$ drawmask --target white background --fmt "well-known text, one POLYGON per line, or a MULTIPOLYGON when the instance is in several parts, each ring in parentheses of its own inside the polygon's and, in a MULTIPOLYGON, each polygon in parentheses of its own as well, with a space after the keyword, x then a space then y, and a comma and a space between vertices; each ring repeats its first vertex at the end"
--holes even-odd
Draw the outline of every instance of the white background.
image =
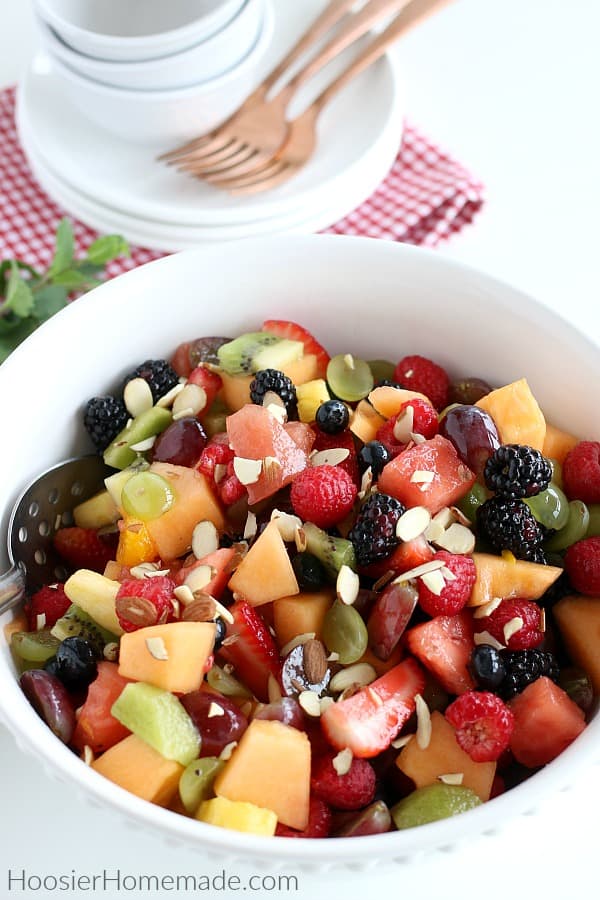
MULTIPOLYGON (((476 173, 487 186, 488 203, 474 225, 439 251, 476 266, 530 292, 600 338, 599 291, 600 128, 598 115, 600 8, 598 0, 459 0, 406 39, 401 48, 411 119, 476 173)), ((501 837, 480 839, 458 855, 437 855, 398 871, 316 877, 299 875, 299 898, 322 896, 351 900, 377 895, 401 896, 415 900, 498 900, 536 895, 548 900, 597 895, 597 806, 600 801, 599 770, 577 773, 572 792, 547 799, 539 816, 512 823, 501 837)), ((95 809, 44 776, 27 757, 21 756, 11 737, 0 727, 0 815, 3 827, 0 843, 0 897, 9 897, 6 880, 7 867, 45 873, 93 872, 106 867, 131 873, 186 874, 221 871, 200 853, 169 848, 156 838, 139 834, 108 812, 95 809)), ((15 82, 34 45, 27 0, 11 0, 4 4, 0 42, 0 86, 15 82)), ((78 896, 128 897, 111 891, 78 896)), ((41 891, 13 896, 52 896, 41 891)), ((235 872, 242 877, 249 874, 240 866, 235 872)), ((236 897, 235 893, 218 893, 211 896, 236 897)), ((274 892, 262 896, 291 896, 274 892)))

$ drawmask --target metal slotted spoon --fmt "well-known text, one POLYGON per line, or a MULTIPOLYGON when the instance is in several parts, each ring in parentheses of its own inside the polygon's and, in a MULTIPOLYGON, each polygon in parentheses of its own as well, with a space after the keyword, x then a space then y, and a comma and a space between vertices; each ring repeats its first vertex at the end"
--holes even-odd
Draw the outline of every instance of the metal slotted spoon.
POLYGON ((14 505, 8 525, 8 554, 11 565, 8 571, 0 575, 0 614, 19 604, 27 592, 33 592, 46 584, 65 579, 67 574, 64 563, 53 548, 53 538, 58 528, 72 524, 72 508, 103 488, 103 480, 110 471, 101 456, 90 455, 83 457, 70 459, 54 466, 43 473, 25 489, 14 505))

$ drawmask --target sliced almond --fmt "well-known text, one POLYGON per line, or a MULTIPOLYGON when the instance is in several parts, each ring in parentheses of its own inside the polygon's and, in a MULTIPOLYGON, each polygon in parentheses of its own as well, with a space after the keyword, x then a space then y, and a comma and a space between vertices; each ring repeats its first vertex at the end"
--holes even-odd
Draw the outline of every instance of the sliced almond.
POLYGON ((242 457, 234 457, 233 464, 234 471, 240 482, 244 485, 252 484, 257 482, 261 474, 263 468, 263 464, 262 460, 247 459, 242 457))
POLYGON ((474 634, 474 641, 475 645, 487 644, 493 647, 498 650, 502 650, 506 647, 501 643, 487 631, 482 632, 478 632, 474 634))
POLYGON ((210 705, 207 714, 207 718, 217 717, 226 715, 224 708, 217 703, 213 701, 210 705))
POLYGON ((209 520, 204 520, 196 524, 193 530, 191 543, 192 551, 197 559, 201 559, 215 552, 219 547, 219 534, 213 522, 209 520))
POLYGON ((336 701, 330 696, 326 695, 319 698, 320 715, 322 715, 327 709, 330 706, 336 701))
POLYGON ((412 444, 417 444, 424 443, 426 440, 425 436, 419 433, 411 432, 410 436, 412 444))
POLYGON ((374 592, 378 592, 390 582, 394 577, 395 573, 393 570, 389 570, 373 583, 372 589, 374 592))
POLYGON ((457 522, 455 522, 444 532, 442 536, 435 541, 436 544, 451 553, 464 555, 473 553, 475 545, 475 535, 469 528, 457 522))
POLYGON ((46 622, 46 613, 41 613, 36 615, 36 631, 40 631, 45 628, 46 622))
POLYGON ((280 648, 280 656, 283 657, 287 656, 295 647, 299 646, 315 638, 315 632, 309 632, 297 635, 280 648))
POLYGON ((432 521, 441 525, 444 530, 445 530, 457 520, 450 507, 444 507, 433 517, 432 521))
POLYGON ((305 552, 307 545, 307 541, 306 534, 303 528, 298 528, 294 535, 294 540, 296 548, 299 553, 305 552))
MULTIPOLYGON (((215 569, 211 565, 205 564, 196 566, 189 572, 184 581, 184 585, 188 587, 193 593, 200 591, 208 585, 215 576, 215 569)), ((179 595, 176 595, 180 600, 179 595)))
POLYGON ((86 766, 91 766, 95 759, 95 755, 94 752, 90 746, 86 744, 83 750, 83 760, 86 766))
POLYGON ((432 560, 401 574, 394 580, 393 584, 403 583, 433 571, 443 568, 445 564, 443 560, 432 560))
POLYGON ((185 605, 182 616, 182 621, 203 622, 210 622, 214 620, 216 616, 216 601, 208 594, 194 595, 191 602, 185 605))
POLYGON ((234 624, 234 617, 228 608, 227 608, 214 598, 213 597, 216 607, 216 614, 222 618, 229 624, 234 624))
POLYGON ((337 754, 332 760, 332 764, 338 776, 342 776, 347 774, 352 766, 353 754, 350 748, 346 747, 337 754))
POLYGON ((429 543, 436 543, 443 535, 445 530, 442 524, 437 522, 434 517, 429 524, 425 532, 425 537, 429 543))
POLYGON ((331 448, 313 453, 310 458, 310 463, 313 467, 325 465, 335 466, 344 461, 348 458, 350 454, 348 448, 331 448))
POLYGON ((354 370, 355 368, 355 362, 352 354, 349 354, 349 353, 344 355, 343 359, 345 364, 349 369, 354 370))
POLYGON ((405 444, 410 441, 414 426, 414 408, 409 405, 405 409, 398 417, 394 425, 393 432, 394 438, 400 443, 405 444))
POLYGON ((445 565, 440 571, 446 581, 455 581, 457 576, 445 565))
POLYGON ((480 618, 484 618, 490 615, 502 602, 502 598, 498 597, 495 597, 486 603, 477 607, 473 613, 473 617, 477 619, 480 618))
POLYGON ((440 569, 423 574, 421 578, 422 583, 426 586, 429 591, 437 596, 440 596, 446 585, 446 581, 440 569))
POLYGON ((383 706, 384 702, 380 694, 369 686, 367 686, 365 690, 367 694, 375 706, 378 707, 383 706))
POLYGON ((458 522, 468 527, 472 526, 473 523, 471 521, 459 508, 453 506, 449 508, 455 517, 458 522))
POLYGON ((176 397, 181 393, 185 386, 185 382, 180 382, 173 387, 157 401, 156 405, 162 408, 166 408, 171 406, 176 397))
POLYGON ((177 412, 173 412, 172 416, 173 422, 183 418, 189 418, 194 416, 194 412, 193 407, 189 406, 177 410, 177 412))
POLYGON ((392 741, 391 746, 395 749, 401 749, 407 745, 415 736, 414 734, 407 734, 399 737, 392 741))
POLYGON ((279 460, 275 457, 271 456, 266 456, 262 462, 264 474, 268 482, 275 483, 280 476, 282 466, 279 460))
POLYGON ((350 606, 354 604, 358 596, 360 585, 360 580, 358 574, 353 571, 350 567, 344 564, 339 571, 336 582, 336 593, 341 602, 350 606))
POLYGON ((403 541, 411 541, 425 532, 431 520, 430 512, 424 506, 415 506, 407 510, 401 515, 396 524, 396 536, 403 541))
POLYGON ((128 412, 134 418, 151 409, 154 403, 151 389, 148 383, 145 379, 139 377, 130 380, 126 385, 123 392, 123 401, 128 412))
POLYGON ((160 661, 167 661, 169 657, 164 641, 161 637, 150 637, 145 639, 146 647, 153 658, 160 661))
POLYGON ((149 577, 163 576, 169 574, 170 569, 160 569, 157 563, 145 562, 131 568, 130 573, 134 578, 143 579, 149 577))
POLYGON ((188 415, 196 416, 205 409, 208 401, 207 393, 201 386, 193 383, 187 383, 176 397, 172 405, 173 417, 180 417, 184 412, 188 415), (193 410, 189 414, 187 410, 193 410))
POLYGON ((275 508, 271 515, 271 521, 275 521, 280 534, 283 540, 287 542, 291 542, 295 540, 296 533, 302 526, 302 521, 299 517, 289 513, 283 512, 275 508))
POLYGON ((540 610, 539 630, 543 633, 546 631, 546 612, 543 606, 540 610))
POLYGON ((517 616, 506 622, 503 628, 503 633, 506 646, 512 636, 523 628, 524 622, 520 616, 517 616))
POLYGON ((373 666, 368 663, 356 663, 340 669, 331 679, 329 686, 332 693, 338 693, 343 691, 351 685, 356 685, 360 687, 366 686, 376 680, 377 674, 373 666))
POLYGON ((430 711, 425 701, 421 695, 417 694, 415 698, 417 721, 416 737, 417 743, 420 749, 425 750, 429 745, 432 731, 430 711))
POLYGON ((108 642, 104 647, 103 652, 103 656, 105 660, 113 662, 117 660, 119 655, 119 644, 116 642, 108 642))
POLYGON ((148 627, 156 624, 158 617, 157 610, 154 604, 149 600, 145 598, 136 596, 122 596, 115 599, 115 609, 118 616, 121 617, 137 627, 148 627))
POLYGON ((370 490, 373 484, 373 477, 372 468, 369 466, 365 471, 362 476, 360 488, 358 495, 358 499, 363 499, 370 490))
POLYGON ((227 473, 227 465, 220 463, 215 465, 213 474, 215 483, 218 484, 223 480, 227 473))
POLYGON ((234 751, 238 744, 238 741, 232 741, 225 746, 219 755, 219 759, 223 761, 228 761, 231 757, 234 751))
POLYGON ((434 481, 435 473, 430 471, 424 470, 415 470, 412 474, 410 478, 411 483, 428 485, 434 481))
POLYGON ((279 684, 273 675, 269 674, 267 689, 269 701, 271 703, 276 702, 282 698, 281 690, 279 684))
POLYGON ((246 522, 244 527, 243 538, 249 540, 253 538, 257 533, 257 519, 256 514, 249 510, 247 514, 246 522))
POLYGON ((445 784, 458 786, 462 785, 464 778, 464 773, 446 773, 438 776, 439 781, 445 784))
POLYGON ((194 595, 192 589, 186 583, 175 588, 173 593, 177 599, 184 607, 190 604, 194 601, 194 595))
POLYGON ((328 668, 325 649, 321 641, 314 638, 307 640, 303 645, 303 667, 306 678, 310 684, 319 685, 326 675, 328 668))
POLYGON ((149 437, 134 444, 130 444, 130 449, 141 453, 145 452, 151 449, 154 445, 156 441, 156 435, 154 435, 149 437))
POLYGON ((321 715, 321 710, 318 693, 309 690, 305 690, 299 693, 298 700, 299 703, 302 708, 309 716, 317 718, 321 715))

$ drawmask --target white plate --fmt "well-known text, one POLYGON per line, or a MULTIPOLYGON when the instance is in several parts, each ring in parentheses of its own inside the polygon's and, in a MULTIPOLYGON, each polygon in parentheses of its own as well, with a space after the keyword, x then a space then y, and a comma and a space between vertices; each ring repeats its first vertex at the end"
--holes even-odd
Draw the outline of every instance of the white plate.
MULTIPOLYGON (((256 197, 234 198, 202 182, 182 175, 155 161, 159 147, 142 148, 117 139, 91 124, 62 96, 52 71, 41 72, 30 66, 18 93, 17 114, 25 115, 48 166, 76 190, 109 207, 137 217, 165 223, 213 226, 257 221, 303 208, 324 207, 344 197, 346 214, 368 196, 355 188, 364 180, 364 171, 372 174, 371 182, 380 183, 388 170, 381 165, 380 142, 399 147, 402 127, 402 93, 396 68, 385 56, 338 95, 323 113, 319 123, 319 147, 313 159, 298 176, 278 189, 256 197)), ((305 0, 301 3, 275 2, 276 19, 274 38, 257 80, 269 70, 323 6, 323 0, 305 0)), ((311 81, 310 92, 298 97, 298 106, 317 93, 332 76, 332 68, 311 81)))
POLYGON ((140 220, 93 202, 75 191, 48 169, 42 158, 29 143, 26 130, 21 129, 21 140, 31 168, 38 182, 53 199, 82 222, 101 232, 120 232, 130 243, 144 246, 150 249, 172 252, 197 247, 203 244, 218 241, 242 239, 247 237, 274 234, 307 234, 319 231, 338 221, 344 214, 342 201, 338 201, 338 206, 312 210, 307 218, 306 211, 291 215, 240 225, 209 228, 167 225, 140 220))

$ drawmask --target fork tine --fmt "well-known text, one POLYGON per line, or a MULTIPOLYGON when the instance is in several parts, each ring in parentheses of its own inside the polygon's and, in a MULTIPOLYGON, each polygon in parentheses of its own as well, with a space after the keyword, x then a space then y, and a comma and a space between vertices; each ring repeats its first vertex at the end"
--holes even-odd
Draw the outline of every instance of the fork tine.
POLYGON ((264 166, 257 170, 241 176, 221 181, 219 186, 227 191, 253 185, 271 177, 279 173, 283 168, 287 167, 287 163, 278 159, 272 159, 264 166))
POLYGON ((238 187, 232 187, 228 192, 233 196, 250 196, 267 190, 271 190, 285 183, 297 173, 302 166, 294 164, 285 164, 274 174, 266 178, 252 182, 244 186, 238 187))
POLYGON ((223 154, 227 155, 235 150, 241 143, 235 136, 222 136, 205 144, 204 146, 182 156, 168 161, 167 165, 173 166, 177 167, 190 161, 201 163, 206 159, 209 165, 218 160, 223 154))
POLYGON ((233 166, 209 176, 205 174, 201 176, 210 183, 221 186, 222 182, 252 174, 263 169, 266 164, 272 160, 271 154, 253 148, 252 153, 246 157, 246 159, 233 166))
POLYGON ((209 133, 191 140, 187 143, 164 153, 158 157, 158 161, 169 162, 175 160, 180 157, 192 153, 215 140, 219 135, 219 130, 217 129, 209 133))
POLYGON ((208 155, 197 158, 192 156, 188 157, 176 164, 179 170, 184 171, 192 171, 200 177, 203 172, 208 172, 223 163, 226 165, 229 159, 236 158, 240 153, 244 154, 252 149, 247 144, 243 144, 236 140, 231 142, 225 147, 208 155))

